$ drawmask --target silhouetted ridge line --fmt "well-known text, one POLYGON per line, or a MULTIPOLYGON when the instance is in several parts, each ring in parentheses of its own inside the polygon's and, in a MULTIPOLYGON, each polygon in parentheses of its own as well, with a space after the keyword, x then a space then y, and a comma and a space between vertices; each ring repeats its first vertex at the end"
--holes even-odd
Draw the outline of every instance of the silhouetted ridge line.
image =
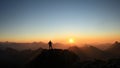
POLYGON ((49 66, 50 68, 54 67, 52 68, 58 68, 69 67, 73 65, 73 64, 79 60, 79 57, 75 54, 67 50, 56 49, 52 49, 50 50, 43 50, 41 54, 36 57, 33 61, 28 64, 28 68, 42 67, 46 67, 45 68, 49 66))
POLYGON ((120 42, 116 41, 116 42, 111 45, 113 46, 108 47, 110 48, 105 51, 109 53, 115 58, 119 58, 120 56, 120 42))

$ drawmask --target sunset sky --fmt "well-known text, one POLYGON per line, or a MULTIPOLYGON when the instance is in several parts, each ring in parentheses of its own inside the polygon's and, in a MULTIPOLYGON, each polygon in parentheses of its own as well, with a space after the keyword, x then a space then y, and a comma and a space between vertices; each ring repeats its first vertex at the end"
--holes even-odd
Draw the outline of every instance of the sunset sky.
POLYGON ((53 40, 55 42, 67 42, 69 38, 73 38, 75 43, 82 43, 101 42, 109 42, 120 41, 120 1, 118 0, 0 0, 0 41, 4 41, 21 42, 26 42, 41 41, 45 42, 49 40, 53 40))

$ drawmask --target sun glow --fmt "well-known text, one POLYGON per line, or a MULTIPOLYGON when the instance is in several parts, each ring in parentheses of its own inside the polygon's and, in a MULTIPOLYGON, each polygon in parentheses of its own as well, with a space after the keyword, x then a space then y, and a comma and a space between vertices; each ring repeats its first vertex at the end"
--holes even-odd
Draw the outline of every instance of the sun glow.
POLYGON ((69 43, 74 43, 74 39, 72 38, 70 38, 69 41, 69 43))

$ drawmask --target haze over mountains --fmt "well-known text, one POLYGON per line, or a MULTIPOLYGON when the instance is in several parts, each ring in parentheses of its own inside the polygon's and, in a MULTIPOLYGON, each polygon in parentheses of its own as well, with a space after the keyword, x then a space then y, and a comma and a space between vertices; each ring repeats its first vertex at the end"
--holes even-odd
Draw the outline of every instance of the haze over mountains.
MULTIPOLYGON (((91 45, 88 44, 82 47, 76 46, 69 46, 64 44, 58 43, 53 44, 53 48, 56 49, 68 49, 68 50, 73 52, 78 55, 83 56, 85 57, 83 58, 87 57, 92 58, 99 58, 97 59, 104 58, 104 59, 107 58, 109 57, 107 56, 112 57, 109 55, 113 55, 111 56, 115 55, 120 56, 119 49, 120 51, 120 42, 117 41, 112 44, 107 44, 109 45, 105 44, 107 45, 104 44, 100 46, 99 44, 99 46, 91 45), (104 49, 101 48, 105 47, 104 48, 104 49)), ((40 42, 26 43, 21 43, 7 42, 0 42, 0 50, 11 50, 9 49, 13 50, 17 50, 15 51, 19 50, 17 51, 32 50, 36 50, 40 48, 44 49, 48 49, 48 44, 46 43, 40 42)))
MULTIPOLYGON (((11 42, 5 41, 7 42, 0 42, 0 47, 4 48, 8 47, 13 48, 19 50, 30 49, 34 50, 39 48, 48 49, 48 43, 42 42, 37 42, 27 43, 23 43, 11 42)), ((57 43, 53 43, 53 47, 59 49, 66 49, 70 47, 73 46, 82 47, 92 45, 90 46, 94 46, 102 50, 105 50, 109 48, 112 44, 111 43, 99 44, 91 44, 93 45, 89 44, 81 45, 77 45, 71 44, 73 45, 69 44, 57 43), (71 45, 72 46, 70 46, 70 45, 71 45)))
MULTIPOLYGON (((90 61, 90 64, 93 60, 95 60, 95 62, 99 62, 94 59, 102 60, 100 61, 101 64, 104 64, 104 62, 101 63, 101 61, 107 61, 107 62, 105 62, 105 63, 107 63, 107 62, 115 63, 119 61, 115 60, 115 59, 119 59, 120 58, 120 42, 118 42, 117 41, 110 46, 110 45, 108 49, 105 50, 102 50, 94 46, 88 45, 83 47, 78 47, 78 46, 72 46, 65 49, 58 49, 59 48, 59 46, 58 47, 56 47, 56 49, 53 49, 53 50, 48 50, 48 49, 43 48, 39 45, 42 44, 42 46, 45 46, 47 48, 48 46, 47 44, 40 42, 40 43, 9 43, 9 42, 2 42, 0 43, 0 55, 2 55, 0 56, 0 63, 2 63, 0 65, 3 66, 6 68, 6 67, 9 68, 12 67, 12 68, 15 67, 15 68, 19 68, 20 67, 20 68, 23 68, 24 66, 26 66, 26 63, 28 67, 27 68, 31 68, 29 66, 33 65, 33 68, 36 67, 37 64, 39 67, 44 66, 46 64, 46 65, 49 65, 50 62, 53 61, 51 64, 53 64, 53 65, 55 64, 58 65, 58 66, 61 65, 61 66, 65 66, 65 67, 68 66, 68 68, 70 68, 69 65, 71 66, 72 65, 73 67, 71 67, 71 68, 74 68, 74 66, 77 66, 77 65, 80 66, 82 64, 84 65, 84 64, 87 64, 88 62, 85 62, 85 63, 79 63, 79 62, 83 62, 83 61, 90 61), (114 59, 114 60, 111 60, 114 61, 114 62, 109 61, 109 59, 114 59), (36 46, 33 48, 33 46, 36 46), (38 61, 38 60, 40 60, 38 61), (44 63, 44 62, 46 62, 44 63), (58 62, 56 63, 56 62, 58 62), (36 63, 34 64, 34 63, 36 63), (40 63, 42 63, 40 64, 40 63), (70 63, 68 64, 68 63, 70 63), (44 64, 42 65, 42 64, 44 64), (66 64, 64 65, 64 64, 66 64), (76 65, 76 64, 78 64, 76 65), (76 58, 75 57, 76 57, 76 58), (56 60, 55 60, 56 59, 56 60), (63 63, 64 62, 64 63, 63 63)), ((57 43, 56 46, 61 44, 57 43)), ((106 67, 106 68, 109 68, 109 67, 106 67)), ((110 68, 112 68, 111 66, 110 68)), ((51 66, 52 67, 52 65, 51 66)), ((92 65, 92 64, 91 64, 92 65)), ((106 64, 107 65, 107 64, 106 64)), ((111 65, 111 64, 110 64, 111 65)), ((118 64, 117 64, 118 65, 118 64)), ((103 65, 102 65, 103 66, 103 65)), ((55 67, 55 66, 54 66, 55 67)), ((26 68, 26 67, 25 67, 26 68)), ((84 67, 83 67, 84 68, 84 67)), ((114 68, 114 67, 113 68, 114 68)))
MULTIPOLYGON (((31 49, 34 50, 39 48, 48 49, 48 43, 40 42, 27 43, 23 43, 9 42, 0 42, 0 47, 3 48, 9 47, 12 48, 19 50, 31 49)), ((65 45, 61 43, 54 43, 54 48, 65 49, 69 47, 68 45, 65 45)))

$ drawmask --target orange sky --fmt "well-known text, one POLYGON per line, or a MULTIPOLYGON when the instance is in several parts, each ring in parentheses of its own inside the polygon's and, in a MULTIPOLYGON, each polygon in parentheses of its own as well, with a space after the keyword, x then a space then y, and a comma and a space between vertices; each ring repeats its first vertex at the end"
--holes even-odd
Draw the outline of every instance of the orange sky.
POLYGON ((42 0, 36 1, 35 0, 29 1, 26 0, 22 1, 14 0, 10 2, 8 1, 4 1, 4 0, 0 2, 1 6, 0 5, 2 11, 0 11, 0 41, 20 42, 38 42, 40 41, 47 42, 50 40, 52 40, 54 42, 58 42, 67 44, 69 39, 69 38, 73 38, 75 42, 74 44, 78 44, 95 43, 110 43, 116 41, 120 41, 120 9, 119 2, 112 0, 114 1, 106 1, 102 0, 98 1, 88 1, 90 2, 84 1, 73 1, 75 0, 70 1, 66 0, 60 1, 53 0, 53 1, 46 0, 42 0))

